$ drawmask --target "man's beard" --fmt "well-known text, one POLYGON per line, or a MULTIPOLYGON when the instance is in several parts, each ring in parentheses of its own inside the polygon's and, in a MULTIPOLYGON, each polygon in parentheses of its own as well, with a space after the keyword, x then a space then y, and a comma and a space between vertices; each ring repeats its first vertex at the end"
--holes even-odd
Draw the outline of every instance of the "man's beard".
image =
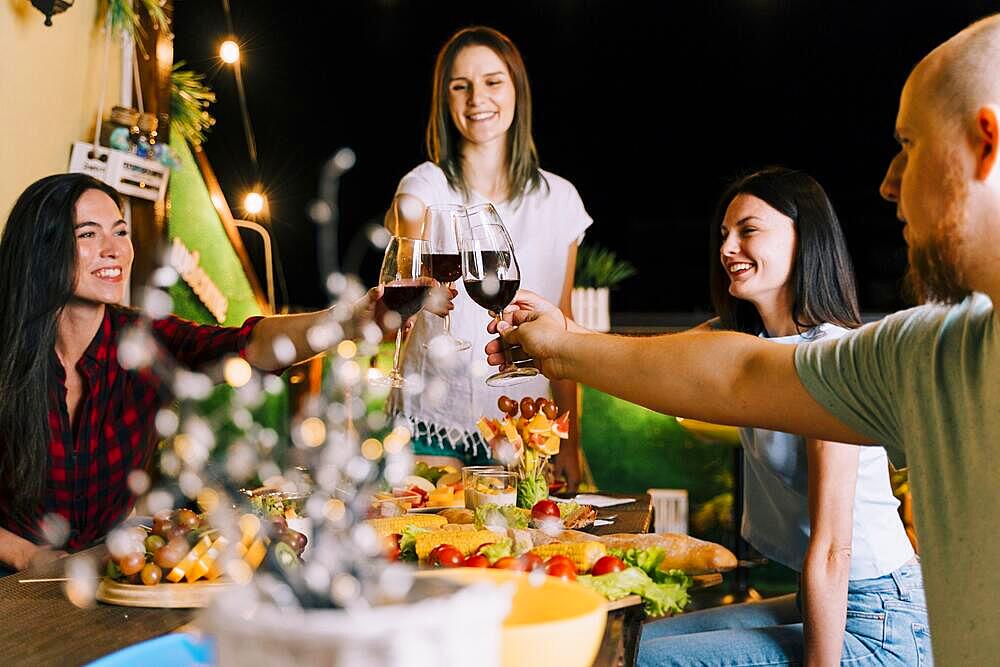
POLYGON ((931 302, 945 304, 956 304, 972 294, 967 286, 960 265, 961 233, 965 226, 965 209, 967 189, 957 158, 948 155, 945 172, 942 176, 942 188, 946 203, 943 215, 930 235, 918 243, 911 242, 909 249, 909 268, 906 278, 907 292, 919 303, 931 302))

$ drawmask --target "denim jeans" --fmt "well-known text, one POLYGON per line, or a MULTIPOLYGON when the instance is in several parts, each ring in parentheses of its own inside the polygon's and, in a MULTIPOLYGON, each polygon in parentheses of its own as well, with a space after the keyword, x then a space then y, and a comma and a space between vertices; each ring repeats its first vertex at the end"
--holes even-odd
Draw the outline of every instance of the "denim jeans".
MULTIPOLYGON (((674 665, 689 667, 697 665, 726 666, 802 665, 803 659, 803 628, 801 612, 795 594, 763 601, 708 609, 648 623, 643 626, 636 664, 646 667, 674 665)), ((847 615, 841 664, 862 667, 873 665, 900 665, 926 667, 933 664, 924 593, 920 565, 914 561, 883 577, 851 581, 849 585, 847 615)))

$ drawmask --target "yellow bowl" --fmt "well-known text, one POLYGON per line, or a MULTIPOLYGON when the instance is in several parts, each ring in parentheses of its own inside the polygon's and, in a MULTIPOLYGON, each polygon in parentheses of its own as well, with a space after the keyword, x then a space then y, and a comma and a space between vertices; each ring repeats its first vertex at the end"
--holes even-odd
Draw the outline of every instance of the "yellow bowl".
POLYGON ((507 570, 470 568, 422 571, 418 576, 440 576, 465 584, 491 582, 501 585, 512 583, 516 585, 511 612, 504 621, 502 632, 502 649, 501 664, 505 667, 590 667, 598 652, 604 633, 607 616, 607 601, 597 593, 577 583, 546 576, 537 579, 526 574, 507 570))

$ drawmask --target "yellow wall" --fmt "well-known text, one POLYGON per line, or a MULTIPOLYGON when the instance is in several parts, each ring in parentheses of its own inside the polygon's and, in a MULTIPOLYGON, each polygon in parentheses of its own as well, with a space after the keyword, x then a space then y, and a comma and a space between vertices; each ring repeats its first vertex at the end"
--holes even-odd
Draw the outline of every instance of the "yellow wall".
MULTIPOLYGON (((69 10, 55 16, 51 27, 43 26, 44 17, 26 0, 0 0, 0 228, 4 225, 13 203, 26 186, 41 177, 67 169, 71 142, 78 140, 92 139, 99 95, 104 53, 104 35, 96 19, 99 0, 77 0, 69 10)), ((120 62, 120 40, 111 40, 104 105, 106 111, 119 102, 120 62)))

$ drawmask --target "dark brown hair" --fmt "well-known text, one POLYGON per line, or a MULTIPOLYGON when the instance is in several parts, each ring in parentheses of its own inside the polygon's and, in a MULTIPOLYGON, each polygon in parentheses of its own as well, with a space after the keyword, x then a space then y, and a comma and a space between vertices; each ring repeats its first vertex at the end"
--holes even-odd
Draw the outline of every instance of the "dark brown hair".
POLYGON ((852 264, 838 219, 826 192, 813 178, 803 172, 780 167, 770 167, 738 179, 727 187, 719 201, 712 223, 711 296, 721 327, 757 335, 765 329, 755 306, 750 302, 733 297, 729 292, 730 279, 718 257, 721 244, 721 226, 730 203, 740 194, 752 195, 791 219, 795 226, 797 241, 790 282, 792 291, 792 319, 801 332, 826 322, 846 328, 857 328, 861 323, 852 264))
POLYGON ((448 87, 456 57, 461 50, 470 46, 484 46, 494 51, 505 64, 510 74, 515 91, 515 106, 513 122, 507 133, 507 168, 508 198, 515 199, 543 184, 544 179, 539 170, 539 160, 532 134, 532 109, 531 94, 526 70, 521 54, 510 39, 495 29, 481 26, 461 29, 448 40, 437 55, 434 71, 432 100, 426 135, 428 157, 443 170, 450 185, 468 198, 470 193, 462 171, 460 148, 462 139, 450 116, 448 87))
POLYGON ((73 173, 48 176, 30 185, 20 196, 14 205, 0 239, 0 342, 0 444, 0 495, 16 512, 28 510, 42 499, 46 482, 50 433, 48 416, 50 364, 54 353, 59 315, 72 296, 75 286, 77 254, 75 228, 75 204, 86 191, 95 190, 105 193, 121 208, 120 196, 114 189, 88 175, 73 173))

